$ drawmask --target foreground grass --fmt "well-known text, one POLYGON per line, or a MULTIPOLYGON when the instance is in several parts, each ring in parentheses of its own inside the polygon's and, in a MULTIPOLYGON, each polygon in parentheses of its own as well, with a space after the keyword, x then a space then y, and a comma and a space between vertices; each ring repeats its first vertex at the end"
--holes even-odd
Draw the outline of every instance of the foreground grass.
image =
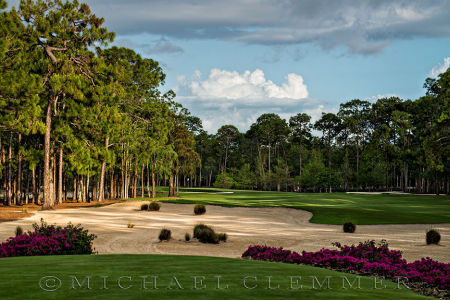
POLYGON ((231 207, 235 206, 248 207, 286 207, 307 210, 314 214, 310 222, 325 224, 334 224, 338 225, 350 221, 360 225, 367 224, 425 224, 450 223, 450 197, 442 196, 391 195, 387 194, 375 195, 338 193, 297 193, 230 190, 208 189, 190 189, 181 194, 181 199, 169 200, 162 200, 166 202, 193 204, 198 203, 231 207), (233 193, 216 193, 228 191, 233 193))
MULTIPOLYGON (((0 259, 0 299, 145 299, 149 298, 164 299, 308 299, 429 299, 412 292, 403 287, 397 290, 397 284, 390 282, 384 282, 380 285, 381 289, 374 289, 374 279, 367 277, 361 277, 361 289, 351 288, 343 289, 341 276, 345 276, 352 283, 356 276, 308 266, 222 258, 161 255, 78 255, 73 256, 20 257, 0 259), (329 275, 331 289, 326 289, 326 284, 321 288, 315 283, 315 289, 311 288, 313 279, 309 276, 316 276, 320 283, 329 275), (301 276, 299 283, 303 285, 302 289, 290 289, 290 276, 301 276), (195 289, 193 276, 204 276, 205 289, 195 289), (142 288, 142 276, 147 276, 147 289, 142 288), (217 277, 213 276, 220 276, 220 288, 229 285, 227 289, 217 289, 217 277), (152 276, 159 276, 156 280, 156 289, 152 289, 152 276), (268 276, 271 276, 271 287, 280 287, 277 289, 268 289, 268 276), (86 276, 90 276, 90 289, 87 289, 86 276), (250 276, 246 281, 248 289, 244 287, 243 281, 246 276, 250 276), (57 289, 53 291, 44 291, 40 286, 46 289, 57 289), (55 276, 45 279, 40 279, 45 276, 55 276), (107 285, 105 290, 104 279, 107 285), (119 278, 121 287, 118 283, 119 278)), ((197 288, 202 287, 199 282, 197 288)))

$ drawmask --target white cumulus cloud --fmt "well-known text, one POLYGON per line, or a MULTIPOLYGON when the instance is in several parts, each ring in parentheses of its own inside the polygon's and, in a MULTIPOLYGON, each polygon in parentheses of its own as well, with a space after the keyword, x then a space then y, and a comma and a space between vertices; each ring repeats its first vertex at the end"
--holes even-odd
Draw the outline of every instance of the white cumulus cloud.
POLYGON ((307 87, 304 83, 302 76, 292 73, 288 74, 284 83, 278 85, 271 81, 266 79, 263 70, 257 69, 252 72, 248 70, 241 74, 236 71, 232 71, 217 69, 212 69, 209 74, 207 79, 202 81, 200 77, 200 73, 196 71, 195 76, 193 76, 190 84, 190 88, 193 95, 203 99, 230 99, 234 100, 239 99, 267 99, 271 98, 282 99, 301 99, 309 97, 307 87))
POLYGON ((433 67, 430 72, 429 75, 429 76, 433 78, 437 78, 439 74, 444 73, 450 66, 450 57, 446 57, 445 59, 444 57, 444 62, 433 67))
POLYGON ((324 107, 315 100, 309 98, 308 89, 301 75, 292 73, 286 75, 283 83, 277 84, 267 78, 262 70, 258 69, 253 71, 247 70, 241 73, 236 71, 217 69, 211 69, 206 78, 202 78, 201 71, 196 71, 190 77, 183 75, 178 76, 178 85, 175 89, 178 101, 188 108, 195 115, 202 118, 204 129, 211 133, 215 133, 220 126, 230 124, 237 126, 241 131, 246 131, 250 126, 262 113, 275 113, 286 119, 300 112, 307 112, 314 116, 319 115, 324 107))

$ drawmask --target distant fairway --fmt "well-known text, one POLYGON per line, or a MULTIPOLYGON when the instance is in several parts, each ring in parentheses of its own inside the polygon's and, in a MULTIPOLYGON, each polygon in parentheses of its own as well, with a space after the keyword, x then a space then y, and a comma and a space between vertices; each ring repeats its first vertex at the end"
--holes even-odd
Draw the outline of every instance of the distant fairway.
POLYGON ((384 194, 378 195, 335 193, 298 193, 253 191, 191 188, 183 190, 179 199, 162 201, 167 202, 191 204, 198 203, 231 207, 235 206, 250 207, 286 207, 307 210, 314 214, 310 222, 324 224, 342 224, 347 221, 351 221, 361 225, 367 224, 425 224, 450 223, 450 197, 442 196, 391 195, 384 194), (233 192, 231 193, 220 193, 222 192, 233 192))
MULTIPOLYGON (((373 278, 361 277, 361 289, 349 288, 343 289, 341 276, 345 276, 351 284, 355 279, 355 275, 347 274, 309 266, 223 258, 163 255, 75 255, 73 256, 55 256, 4 258, 0 259, 0 299, 176 299, 382 299, 428 299, 404 288, 398 289, 396 283, 385 281, 386 288, 374 289, 373 278), (331 289, 326 289, 326 284, 321 288, 316 284, 312 290, 313 275, 322 283, 326 276, 331 276, 330 283, 331 289), (290 276, 301 276, 299 284, 303 285, 302 289, 290 289, 290 276), (205 288, 198 282, 196 290, 192 276, 204 276, 203 284, 205 288), (158 276, 156 283, 157 290, 152 289, 152 276, 158 276), (146 290, 142 289, 142 276, 147 276, 146 290), (267 276, 271 276, 271 288, 279 286, 279 289, 268 289, 268 280, 267 276), (87 289, 86 276, 90 276, 90 289, 87 289), (213 276, 220 276, 219 290, 217 287, 217 277, 213 276), (247 288, 243 286, 243 279, 248 276, 246 282, 247 288), (72 276, 77 277, 72 289, 72 276), (44 291, 40 286, 49 290, 56 289, 55 291, 44 291), (174 276, 180 285, 173 281, 174 276), (102 276, 107 276, 104 283, 102 276), (82 286, 78 287, 78 281, 82 286)), ((300 286, 293 284, 294 288, 300 286)))

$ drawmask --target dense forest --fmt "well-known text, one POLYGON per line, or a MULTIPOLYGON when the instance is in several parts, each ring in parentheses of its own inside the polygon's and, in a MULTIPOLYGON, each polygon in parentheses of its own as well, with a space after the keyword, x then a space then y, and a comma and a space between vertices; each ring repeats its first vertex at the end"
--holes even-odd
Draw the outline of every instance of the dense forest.
POLYGON ((68 199, 75 201, 99 201, 118 198, 155 197, 157 185, 169 186, 169 196, 178 196, 179 186, 199 186, 305 192, 321 192, 367 190, 398 190, 421 193, 449 193, 450 121, 450 70, 425 82, 426 95, 416 100, 403 100, 396 97, 382 98, 373 103, 355 99, 342 104, 336 114, 326 113, 314 123, 308 114, 298 113, 287 121, 272 113, 261 115, 246 133, 242 133, 233 125, 222 126, 215 134, 209 134, 202 129, 201 120, 177 103, 174 91, 160 92, 166 76, 157 61, 142 57, 131 49, 108 46, 115 36, 103 26, 104 19, 93 14, 87 5, 76 1, 44 0, 22 0, 18 8, 6 11, 6 2, 0 0, 0 87, 0 198, 4 205, 19 204, 34 202, 49 208, 68 199))

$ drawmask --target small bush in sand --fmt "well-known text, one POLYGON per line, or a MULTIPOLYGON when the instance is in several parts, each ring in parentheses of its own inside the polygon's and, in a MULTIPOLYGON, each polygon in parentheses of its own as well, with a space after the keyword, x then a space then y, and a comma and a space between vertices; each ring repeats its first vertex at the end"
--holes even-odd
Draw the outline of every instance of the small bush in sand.
POLYGON ((149 210, 149 204, 142 204, 141 206, 141 210, 145 211, 149 210))
POLYGON ((207 243, 218 244, 219 242, 218 236, 217 235, 212 228, 206 228, 202 230, 201 230, 198 235, 198 240, 203 243, 207 243))
POLYGON ((186 242, 190 241, 191 237, 189 233, 185 233, 185 240, 186 242))
POLYGON ((193 236, 194 238, 198 238, 198 233, 199 235, 200 231, 204 230, 206 228, 212 229, 210 227, 204 224, 198 224, 196 225, 195 226, 193 232, 193 236))
POLYGON ((356 229, 356 225, 351 222, 347 222, 345 223, 344 223, 343 227, 343 231, 347 233, 354 233, 356 229))
POLYGON ((135 224, 133 224, 129 222, 127 225, 127 228, 134 228, 135 224))
POLYGON ((200 215, 205 214, 206 210, 205 206, 201 204, 198 204, 194 206, 194 211, 195 215, 200 215))
POLYGON ((102 206, 102 204, 100 203, 95 203, 94 206, 96 208, 98 208, 102 206))
POLYGON ((218 240, 221 241, 226 242, 228 237, 226 233, 219 233, 218 236, 218 240))
POLYGON ((430 229, 432 230, 427 231, 426 236, 426 241, 427 245, 434 244, 438 244, 441 238, 441 237, 440 233, 436 230, 434 229, 430 229))
POLYGON ((28 210, 25 208, 23 208, 22 211, 22 213, 28 213, 28 210))
POLYGON ((149 203, 148 210, 151 211, 159 211, 160 209, 160 204, 157 202, 153 201, 149 203))
POLYGON ((23 234, 23 230, 22 227, 18 226, 17 226, 15 230, 15 236, 19 236, 19 235, 23 234))
POLYGON ((170 240, 171 238, 171 231, 168 229, 162 229, 160 232, 159 237, 158 237, 160 241, 166 240, 170 240))

